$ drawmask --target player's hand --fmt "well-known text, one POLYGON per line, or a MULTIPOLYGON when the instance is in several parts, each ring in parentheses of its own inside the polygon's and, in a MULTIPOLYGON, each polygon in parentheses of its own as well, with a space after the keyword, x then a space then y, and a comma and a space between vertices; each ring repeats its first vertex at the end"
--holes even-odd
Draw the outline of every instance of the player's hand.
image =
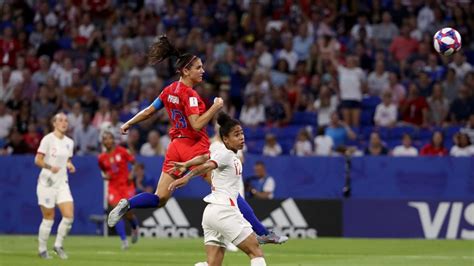
POLYGON ((221 109, 223 107, 224 103, 223 99, 221 97, 217 97, 214 99, 213 106, 214 106, 218 109, 221 109))
POLYGON ((120 128, 121 134, 125 135, 128 134, 128 129, 129 131, 130 125, 127 123, 123 124, 120 128))
POLYGON ((181 162, 174 162, 172 161, 167 164, 167 165, 171 167, 167 172, 169 174, 173 175, 177 176, 176 175, 180 176, 187 171, 187 167, 186 167, 185 163, 181 162))
POLYGON ((50 171, 54 174, 58 173, 60 169, 59 167, 55 166, 51 166, 50 171))
POLYGON ((168 190, 172 192, 176 189, 184 186, 189 182, 189 178, 183 177, 184 178, 180 178, 174 181, 169 185, 168 190))
POLYGON ((74 173, 76 172, 76 168, 75 167, 72 163, 68 163, 67 166, 67 168, 70 173, 74 173))

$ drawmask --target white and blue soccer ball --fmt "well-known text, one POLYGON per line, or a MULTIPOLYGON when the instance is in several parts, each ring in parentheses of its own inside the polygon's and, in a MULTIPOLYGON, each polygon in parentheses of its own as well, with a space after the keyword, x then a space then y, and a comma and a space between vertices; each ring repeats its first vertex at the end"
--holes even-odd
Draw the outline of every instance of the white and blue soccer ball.
POLYGON ((433 42, 435 50, 442 55, 448 56, 458 51, 461 47, 461 36, 458 31, 450 27, 446 27, 436 32, 433 37, 433 42))

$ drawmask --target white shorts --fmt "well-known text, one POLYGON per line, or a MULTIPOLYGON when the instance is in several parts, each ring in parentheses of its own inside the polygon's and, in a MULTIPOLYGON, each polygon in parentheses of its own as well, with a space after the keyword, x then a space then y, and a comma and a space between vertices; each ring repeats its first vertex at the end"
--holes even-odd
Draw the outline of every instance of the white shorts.
POLYGON ((237 207, 214 204, 208 204, 203 213, 202 225, 204 233, 204 241, 205 245, 212 245, 226 247, 226 243, 230 242, 237 246, 249 236, 253 233, 252 227, 249 223, 243 216, 237 207))
POLYGON ((48 187, 41 184, 37 184, 37 190, 38 204, 47 208, 54 208, 58 204, 65 202, 73 202, 72 195, 70 191, 69 185, 62 185, 60 188, 48 187))

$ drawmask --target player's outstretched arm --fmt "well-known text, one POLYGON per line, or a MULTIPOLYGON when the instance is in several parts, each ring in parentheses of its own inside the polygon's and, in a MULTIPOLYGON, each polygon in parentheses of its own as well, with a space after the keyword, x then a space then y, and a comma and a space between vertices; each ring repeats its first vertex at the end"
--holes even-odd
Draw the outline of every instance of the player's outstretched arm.
POLYGON ((201 165, 200 165, 193 169, 189 171, 186 175, 181 178, 174 181, 170 184, 168 188, 170 191, 174 191, 177 188, 184 186, 188 183, 190 179, 196 176, 200 176, 201 175, 217 168, 216 162, 209 160, 208 161, 201 165))
POLYGON ((199 155, 185 162, 174 162, 172 161, 168 163, 168 166, 171 166, 170 170, 166 171, 170 174, 174 173, 178 170, 178 174, 181 175, 185 172, 192 166, 203 164, 209 159, 209 154, 204 154, 206 155, 199 155))
POLYGON ((153 105, 151 105, 149 106, 138 113, 136 115, 121 126, 121 132, 122 134, 126 134, 128 133, 128 129, 133 125, 145 120, 151 117, 157 110, 153 105))

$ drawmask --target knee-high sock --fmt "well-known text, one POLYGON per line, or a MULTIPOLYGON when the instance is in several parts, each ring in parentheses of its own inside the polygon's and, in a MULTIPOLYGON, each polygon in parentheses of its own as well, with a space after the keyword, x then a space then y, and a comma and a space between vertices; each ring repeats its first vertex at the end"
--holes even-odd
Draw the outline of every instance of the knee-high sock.
POLYGON ((122 218, 115 226, 115 229, 121 240, 126 240, 126 236, 125 223, 122 218))
POLYGON ((255 215, 253 210, 250 205, 246 202, 244 198, 243 198, 239 195, 237 199, 237 204, 241 212, 246 220, 251 224, 254 231, 260 236, 265 235, 269 233, 265 226, 263 225, 255 215))
POLYGON ((251 266, 266 266, 266 262, 264 258, 262 257, 257 257, 252 259, 251 260, 251 266))
POLYGON ((159 202, 159 198, 156 194, 144 192, 137 195, 129 199, 130 209, 139 208, 154 208, 158 207, 159 202))
POLYGON ((54 246, 57 247, 62 247, 63 245, 64 238, 67 236, 72 226, 73 220, 73 218, 69 218, 63 217, 58 227, 57 235, 56 238, 54 246))
POLYGON ((137 229, 139 222, 136 216, 134 214, 133 216, 130 220, 129 218, 128 220, 130 224, 132 229, 137 229))
POLYGON ((40 225, 39 230, 38 236, 39 248, 39 252, 43 252, 47 250, 47 243, 52 227, 54 223, 54 220, 51 220, 43 219, 40 225))

